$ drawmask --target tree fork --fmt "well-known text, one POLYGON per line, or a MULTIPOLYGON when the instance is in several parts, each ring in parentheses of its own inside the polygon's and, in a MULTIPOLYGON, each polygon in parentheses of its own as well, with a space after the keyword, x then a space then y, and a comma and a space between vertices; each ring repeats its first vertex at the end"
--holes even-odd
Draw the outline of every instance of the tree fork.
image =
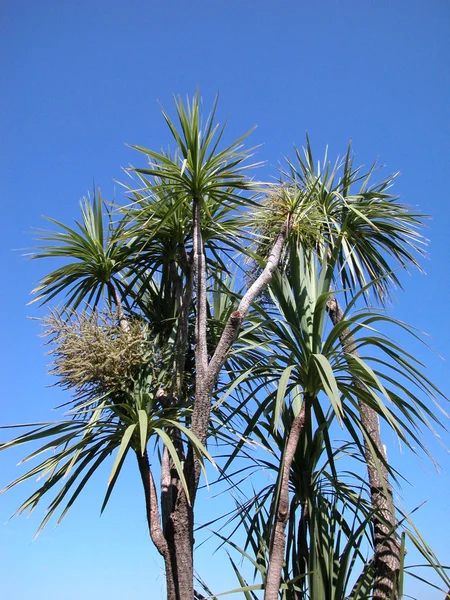
MULTIPOLYGON (((232 312, 227 322, 211 359, 208 364, 206 354, 206 367, 204 376, 199 376, 198 381, 200 385, 198 390, 196 381, 196 395, 192 423, 192 431, 198 437, 202 444, 206 443, 208 425, 210 416, 212 393, 228 354, 238 335, 240 327, 255 300, 270 282, 276 269, 280 262, 283 249, 291 229, 291 220, 290 215, 283 224, 273 245, 265 266, 261 273, 248 289, 242 298, 236 310, 232 312)), ((190 475, 194 477, 189 491, 194 499, 197 488, 201 471, 199 462, 190 448, 190 457, 194 466, 193 471, 190 475)), ((205 316, 204 331, 206 337, 206 284, 204 289, 205 297, 205 316)), ((196 255, 194 249, 194 261, 196 255)))
MULTIPOLYGON (((206 441, 211 408, 211 397, 221 369, 226 360, 227 355, 237 337, 239 329, 253 302, 260 293, 269 283, 280 261, 283 249, 290 230, 290 218, 284 223, 275 241, 265 267, 257 279, 249 288, 241 300, 237 309, 230 316, 210 362, 208 364, 207 343, 207 315, 206 262, 200 225, 201 209, 201 198, 194 198, 193 207, 193 242, 192 263, 195 287, 196 316, 195 331, 195 361, 196 367, 195 398, 192 419, 191 430, 204 446, 206 441)), ((182 487, 178 486, 176 503, 168 521, 166 534, 171 556, 171 567, 175 577, 182 577, 178 582, 176 593, 182 595, 175 600, 190 600, 194 598, 193 579, 193 509, 201 471, 200 463, 190 443, 184 469, 190 497, 190 505, 182 487)))

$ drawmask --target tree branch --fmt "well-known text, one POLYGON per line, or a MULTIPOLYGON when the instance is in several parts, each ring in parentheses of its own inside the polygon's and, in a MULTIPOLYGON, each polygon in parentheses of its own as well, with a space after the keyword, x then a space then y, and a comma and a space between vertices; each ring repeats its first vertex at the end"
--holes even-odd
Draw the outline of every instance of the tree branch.
POLYGON ((136 455, 142 482, 144 488, 146 505, 147 521, 151 538, 159 553, 165 558, 169 556, 169 549, 161 527, 156 491, 154 480, 151 471, 147 451, 142 455, 137 450, 136 455))
POLYGON ((312 397, 305 395, 300 411, 294 419, 290 429, 283 458, 282 469, 282 474, 279 497, 274 526, 273 528, 264 596, 264 600, 278 600, 281 577, 281 572, 284 560, 285 544, 285 531, 289 516, 289 485, 290 471, 301 434, 305 424, 308 413, 312 405, 312 397))
POLYGON ((207 315, 206 264, 201 229, 201 203, 199 198, 195 198, 193 204, 193 261, 196 289, 196 307, 197 311, 195 329, 195 348, 196 370, 197 378, 200 380, 205 377, 208 363, 207 350, 207 315))
POLYGON ((237 337, 239 329, 251 306, 255 300, 270 282, 276 269, 280 263, 282 252, 290 230, 290 218, 288 218, 282 227, 276 239, 269 256, 265 267, 258 277, 249 288, 242 298, 237 309, 230 316, 211 360, 208 366, 208 383, 211 391, 216 382, 222 367, 226 360, 227 355, 234 342, 237 337))

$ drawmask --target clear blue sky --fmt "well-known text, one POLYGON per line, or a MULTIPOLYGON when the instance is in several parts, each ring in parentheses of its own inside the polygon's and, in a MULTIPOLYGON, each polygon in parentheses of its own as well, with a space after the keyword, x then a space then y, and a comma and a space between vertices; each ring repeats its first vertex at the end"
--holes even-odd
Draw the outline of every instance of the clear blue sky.
MULTIPOLYGON (((307 129, 318 154, 329 143, 331 155, 342 153, 351 137, 357 162, 367 164, 377 157, 392 171, 402 171, 395 189, 406 202, 433 216, 428 229, 430 259, 423 263, 428 275, 404 275, 406 294, 400 293, 393 313, 429 333, 431 345, 448 360, 450 321, 449 247, 450 87, 450 5, 447 1, 325 0, 321 2, 248 0, 170 2, 99 0, 22 1, 3 0, 0 7, 0 156, 4 227, 0 240, 3 269, 0 323, 2 334, 1 423, 53 419, 50 409, 61 401, 58 390, 47 388, 46 362, 37 323, 26 318, 43 314, 27 304, 31 287, 51 265, 24 261, 19 250, 32 245, 31 229, 45 226, 42 213, 67 222, 77 216, 79 198, 97 183, 109 199, 115 193, 113 180, 125 178, 119 167, 142 160, 124 145, 128 142, 158 149, 169 142, 156 100, 171 110, 171 94, 193 94, 198 87, 207 107, 220 91, 220 118, 228 118, 230 140, 257 124, 252 143, 262 144, 257 157, 268 162, 259 174, 262 179, 276 174, 276 163, 296 145, 301 145, 307 129)), ((58 529, 47 529, 36 542, 30 543, 42 512, 28 519, 16 519, 0 529, 0 571, 2 596, 11 600, 83 600, 160 598, 163 579, 160 560, 148 540, 141 494, 133 463, 101 519, 98 515, 107 475, 100 476, 58 529)), ((449 564, 450 460, 447 451, 426 437, 442 468, 438 476, 430 462, 399 452, 391 434, 385 435, 390 458, 412 483, 401 491, 404 503, 409 509, 428 499, 416 520, 443 561, 449 564)), ((211 548, 199 551, 196 564, 217 592, 234 586, 220 556, 211 559, 211 548)), ((428 365, 429 376, 449 395, 449 363, 421 349, 413 349, 428 365)), ((33 485, 0 496, 0 523, 7 519, 33 485)), ((0 455, 0 488, 19 473, 15 465, 23 452, 0 455)), ((441 599, 441 595, 423 591, 423 600, 441 599)))

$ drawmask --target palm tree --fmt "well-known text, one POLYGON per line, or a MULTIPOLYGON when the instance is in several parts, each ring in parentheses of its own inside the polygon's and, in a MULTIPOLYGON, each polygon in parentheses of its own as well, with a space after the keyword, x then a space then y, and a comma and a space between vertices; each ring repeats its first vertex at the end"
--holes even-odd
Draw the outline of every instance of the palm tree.
MULTIPOLYGON (((266 263, 257 279, 250 285, 228 317, 216 344, 208 344, 208 313, 207 290, 210 274, 208 266, 211 256, 218 260, 211 241, 219 235, 220 246, 238 248, 234 238, 236 220, 232 212, 249 209, 254 203, 240 193, 255 187, 246 177, 243 163, 250 154, 242 149, 243 137, 223 150, 217 148, 223 134, 214 123, 215 108, 202 129, 198 95, 185 108, 180 99, 176 104, 180 130, 178 131, 167 115, 163 113, 177 146, 174 156, 139 148, 149 159, 149 168, 134 170, 138 175, 153 178, 145 189, 163 190, 174 199, 174 208, 183 203, 191 209, 189 259, 193 274, 195 374, 195 398, 192 411, 191 432, 202 445, 206 444, 210 420, 212 395, 230 349, 235 342, 241 325, 253 302, 269 282, 280 260, 290 229, 290 220, 287 214, 271 246, 266 263)), ((192 548, 193 544, 193 509, 201 471, 201 465, 196 454, 188 447, 185 464, 185 476, 188 484, 190 504, 183 489, 178 490, 171 517, 171 534, 174 541, 173 562, 184 567, 178 569, 178 598, 193 598, 192 548)))
POLYGON ((59 227, 57 231, 42 231, 38 239, 48 244, 40 246, 32 255, 33 259, 52 258, 72 260, 43 277, 33 292, 36 296, 32 302, 46 303, 63 294, 66 298, 63 304, 64 310, 75 311, 83 302, 96 308, 104 294, 116 305, 118 322, 123 330, 127 331, 128 325, 123 306, 123 298, 125 294, 124 274, 131 268, 137 248, 134 244, 124 244, 123 234, 127 224, 126 219, 114 224, 111 207, 105 204, 99 191, 93 195, 92 202, 88 197, 81 200, 81 222, 77 222, 75 229, 48 217, 49 222, 59 227))
MULTIPOLYGON (((269 391, 257 401, 257 409, 252 409, 242 436, 244 440, 255 434, 273 453, 271 438, 280 458, 275 467, 271 466, 270 459, 262 460, 263 468, 280 468, 275 488, 271 487, 257 493, 251 503, 264 504, 265 499, 272 499, 267 519, 251 528, 252 537, 265 538, 268 565, 264 572, 265 598, 278 598, 282 568, 293 565, 293 579, 298 590, 304 589, 298 578, 303 578, 307 573, 300 563, 317 546, 313 537, 300 548, 294 544, 297 523, 299 540, 308 531, 312 537, 312 512, 318 508, 318 495, 313 485, 306 485, 318 462, 324 441, 331 474, 328 478, 336 497, 350 505, 354 504, 355 493, 339 481, 329 435, 330 424, 325 401, 330 405, 329 410, 347 431, 361 456, 365 455, 364 444, 369 446, 378 466, 383 460, 383 455, 378 457, 358 412, 362 403, 384 419, 408 446, 421 445, 417 430, 421 424, 428 426, 429 419, 438 420, 419 398, 425 392, 433 402, 439 393, 421 373, 413 358, 374 329, 376 325, 394 321, 382 313, 365 309, 352 316, 348 313, 328 331, 326 325, 327 302, 334 269, 325 258, 321 265, 297 243, 290 245, 284 274, 274 278, 270 286, 271 302, 264 308, 258 307, 259 318, 254 323, 265 327, 267 339, 259 345, 272 348, 273 354, 266 359, 267 373, 258 373, 259 377, 269 382, 277 381, 276 391, 269 391), (340 339, 345 331, 356 337, 358 348, 367 355, 363 358, 348 354, 340 339), (299 509, 304 516, 305 499, 310 520, 296 517, 299 509), (370 358, 375 347, 384 354, 386 358, 370 358), (285 530, 288 525, 289 529, 287 549, 289 558, 285 558, 285 530), (313 416, 318 428, 314 437, 310 431, 313 416), (289 489, 294 492, 289 502, 289 489), (405 382, 417 388, 407 388, 405 382)), ((365 506, 359 500, 357 512, 365 526, 360 532, 367 531, 372 519, 389 529, 389 523, 378 507, 365 506)), ((364 573, 364 586, 376 587, 375 560, 371 558, 364 573)), ((317 592, 312 598, 328 597, 317 592)), ((297 590, 292 598, 303 598, 297 590)), ((427 555, 426 545, 422 545, 423 555, 427 555)), ((391 537, 398 528, 388 530, 391 537)), ((285 570, 284 583, 290 580, 285 570)), ((229 462, 238 454, 235 449, 229 462)), ((262 515, 259 507, 254 515, 262 515)), ((255 547, 260 543, 252 539, 255 547)), ((445 582, 447 577, 440 571, 445 582)))
MULTIPOLYGON (((372 293, 382 305, 388 300, 393 286, 401 287, 396 268, 413 266, 420 269, 417 257, 423 254, 424 241, 418 230, 423 221, 423 216, 413 212, 399 202, 389 191, 396 177, 390 176, 374 184, 372 180, 376 170, 376 163, 367 172, 360 168, 354 168, 350 144, 343 160, 338 159, 332 168, 325 153, 324 161, 315 164, 309 138, 302 155, 296 148, 296 163, 288 160, 287 181, 298 193, 312 199, 322 217, 320 234, 316 240, 316 250, 320 256, 328 246, 332 248, 335 267, 335 289, 345 289, 345 298, 352 297, 360 288, 372 293), (391 267, 390 258, 395 263, 391 267)), ((374 599, 390 598, 394 592, 400 566, 400 545, 394 534, 396 521, 392 498, 392 493, 377 414, 367 405, 360 403, 361 420, 366 432, 365 452, 373 507, 377 509, 374 516, 375 580, 374 599), (384 525, 377 517, 383 513, 384 525)), ((330 296, 328 302, 328 313, 334 325, 342 321, 344 312, 335 294, 330 296)), ((341 340, 345 353, 358 357, 356 342, 348 331, 342 331, 341 340)), ((304 242, 311 242, 303 236, 304 242)))
MULTIPOLYGON (((32 508, 68 474, 61 490, 54 496, 42 527, 60 507, 63 517, 100 465, 116 450, 103 508, 108 500, 129 450, 135 453, 143 485, 150 536, 165 562, 168 600, 193 599, 194 503, 205 459, 214 462, 206 449, 208 438, 232 439, 225 425, 212 425, 212 412, 217 423, 227 413, 238 415, 242 407, 229 407, 215 398, 226 386, 225 396, 245 382, 252 396, 271 379, 279 381, 277 394, 269 394, 263 411, 274 414, 272 426, 277 427, 282 417, 288 430, 270 527, 273 531, 266 587, 267 598, 278 596, 289 500, 289 482, 299 441, 312 414, 326 427, 320 405, 325 394, 337 419, 344 422, 357 446, 362 435, 376 465, 388 466, 368 428, 359 421, 358 402, 381 415, 402 438, 419 441, 413 422, 431 415, 410 392, 379 372, 341 344, 380 318, 369 311, 355 319, 345 313, 326 336, 325 319, 332 287, 340 276, 351 292, 386 272, 381 240, 400 240, 405 231, 396 215, 380 218, 372 250, 349 241, 369 222, 377 220, 368 208, 379 200, 388 200, 383 186, 350 197, 350 186, 361 179, 346 157, 344 185, 330 172, 315 174, 309 163, 297 170, 290 164, 289 178, 280 187, 265 186, 263 200, 252 195, 262 188, 247 177, 249 151, 243 148, 244 137, 223 148, 224 130, 215 123, 216 105, 203 125, 201 118, 199 95, 188 101, 176 100, 177 125, 162 111, 176 147, 174 152, 159 152, 134 146, 149 162, 147 168, 131 168, 132 183, 126 185, 127 205, 115 211, 103 203, 100 194, 82 202, 82 220, 73 228, 52 220, 59 230, 43 233, 35 258, 62 258, 70 261, 43 278, 35 290, 40 303, 63 297, 62 308, 47 321, 55 355, 55 371, 61 386, 73 392, 69 415, 61 422, 35 425, 0 449, 42 439, 45 445, 26 459, 31 459, 47 448, 56 447, 56 452, 10 485, 14 485, 37 474, 48 479, 18 510, 32 508), (229 262, 240 264, 249 254, 258 264, 254 277, 237 292, 231 287, 229 262), (160 504, 148 453, 151 441, 161 456, 160 504), (271 307, 255 307, 255 301, 271 283, 271 307), (384 405, 383 393, 399 407, 398 415, 384 405), (254 239, 256 222, 257 252, 245 249, 246 242, 254 239), (262 331, 274 336, 279 351, 266 362, 275 347, 262 331), (367 204, 365 218, 359 207, 362 196, 367 204), (105 357, 108 368, 98 369, 99 357, 105 357), (242 368, 242 376, 232 378, 242 368)), ((375 338, 396 369, 418 382, 424 391, 434 390, 408 356, 375 338)), ((404 261, 410 256, 407 243, 385 247, 396 259, 404 261)), ((374 279, 373 288, 380 297, 385 293, 385 279, 374 279)), ((375 341, 369 334, 358 337, 358 349, 375 341)))
MULTIPOLYGON (((49 474, 47 481, 19 507, 18 513, 31 509, 61 480, 70 474, 68 481, 51 502, 43 527, 75 487, 60 517, 64 516, 90 478, 113 451, 117 451, 102 509, 106 506, 128 451, 132 449, 136 455, 144 489, 149 530, 153 542, 165 560, 168 597, 176 598, 175 575, 172 570, 169 544, 162 529, 154 479, 147 454, 148 444, 155 438, 163 445, 162 454, 167 457, 189 501, 189 491, 181 464, 180 447, 188 440, 201 468, 207 451, 186 426, 191 420, 189 389, 176 406, 166 400, 173 387, 172 358, 175 345, 172 334, 180 310, 178 292, 180 282, 177 278, 168 279, 166 271, 172 264, 163 257, 154 269, 141 269, 141 258, 148 250, 145 238, 133 236, 130 215, 125 213, 121 219, 114 220, 112 209, 104 205, 99 191, 92 199, 83 199, 81 205, 82 219, 74 229, 50 218, 59 230, 42 233, 39 239, 47 244, 38 248, 33 258, 64 258, 72 261, 47 274, 35 289, 36 301, 43 303, 64 295, 62 306, 47 322, 56 360, 54 372, 59 378, 59 384, 75 393, 67 420, 40 425, 1 447, 5 448, 39 439, 49 439, 44 448, 55 447, 59 449, 51 459, 47 459, 13 482, 8 488, 36 474, 49 474), (96 312, 103 299, 115 305, 118 329, 108 315, 96 312), (80 315, 76 311, 84 302, 86 307, 80 315)), ((159 243, 164 246, 165 235, 159 243)), ((32 453, 27 461, 39 453, 32 453)))
MULTIPOLYGON (((69 258, 71 262, 58 268, 43 279, 35 291, 42 303, 65 294, 63 309, 70 318, 84 301, 94 310, 104 295, 115 305, 121 334, 109 327, 109 342, 123 339, 139 330, 142 320, 148 329, 148 335, 155 338, 158 357, 150 375, 142 363, 127 389, 100 389, 94 376, 86 398, 84 388, 78 389, 76 379, 64 385, 76 391, 72 417, 57 425, 45 425, 18 437, 3 448, 36 439, 57 437, 49 445, 67 443, 50 463, 41 463, 33 472, 52 467, 49 480, 22 508, 34 505, 69 469, 57 461, 69 460, 70 469, 77 463, 70 482, 81 481, 72 502, 101 462, 118 446, 118 452, 107 493, 108 498, 129 447, 136 452, 145 492, 150 533, 155 544, 165 559, 168 599, 193 598, 193 512, 209 428, 212 393, 240 327, 253 301, 268 282, 279 262, 289 228, 288 217, 278 232, 265 268, 248 290, 227 312, 228 321, 214 330, 220 333, 219 339, 209 341, 207 287, 214 278, 211 265, 227 268, 222 258, 229 248, 239 248, 236 232, 240 212, 254 205, 254 200, 241 194, 255 187, 246 176, 244 162, 250 153, 241 146, 245 136, 223 149, 219 147, 224 132, 215 122, 216 105, 203 127, 198 95, 185 106, 180 100, 175 101, 180 131, 162 111, 177 147, 173 155, 135 147, 149 158, 148 168, 131 170, 138 179, 138 189, 128 185, 129 204, 116 224, 109 209, 104 230, 101 196, 82 203, 82 222, 74 229, 54 221, 60 231, 42 234, 45 244, 35 253, 36 258, 69 258), (162 525, 158 508, 154 483, 146 453, 149 435, 157 435, 164 445, 162 472, 162 525), (91 453, 84 445, 88 440, 94 445, 91 453)), ((61 317, 53 327, 57 355, 66 358, 59 344, 73 338, 64 334, 67 317, 61 317)), ((94 323, 81 319, 83 324, 95 329, 97 316, 93 312, 94 323)))

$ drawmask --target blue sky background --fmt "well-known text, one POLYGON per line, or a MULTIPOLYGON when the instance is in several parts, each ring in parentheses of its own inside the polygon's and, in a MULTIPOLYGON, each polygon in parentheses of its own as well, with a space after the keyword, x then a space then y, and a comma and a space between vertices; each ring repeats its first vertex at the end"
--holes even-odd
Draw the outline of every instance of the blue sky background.
MULTIPOLYGON (((292 144, 302 145, 307 129, 318 156, 329 143, 331 157, 344 152, 351 137, 357 163, 370 164, 376 157, 391 171, 402 171, 395 189, 404 201, 433 216, 428 228, 430 258, 423 263, 428 276, 412 273, 403 277, 405 293, 399 293, 392 313, 430 334, 429 342, 446 361, 419 347, 410 349, 427 364, 429 376, 450 396, 448 335, 450 322, 449 244, 450 82, 449 56, 450 4, 446 1, 328 1, 321 2, 248 0, 171 2, 139 1, 3 1, 0 6, 0 161, 4 226, 0 239, 3 270, 1 324, 2 340, 0 421, 5 424, 57 417, 49 411, 62 400, 58 390, 50 388, 38 322, 26 318, 45 313, 27 305, 30 289, 51 264, 25 261, 20 250, 32 246, 32 228, 45 227, 42 214, 67 222, 78 216, 78 200, 97 183, 107 199, 121 194, 114 182, 125 178, 120 166, 143 163, 142 158, 124 145, 130 143, 159 149, 170 141, 156 100, 172 111, 172 94, 193 94, 198 86, 207 109, 220 92, 219 118, 229 118, 228 133, 230 141, 257 124, 250 143, 261 144, 257 158, 268 162, 258 175, 261 179, 276 175, 277 162, 292 151, 292 144)), ((9 600, 42 600, 162 598, 162 565, 148 538, 139 483, 132 463, 101 519, 97 518, 108 473, 101 474, 57 530, 50 528, 31 544, 42 511, 29 519, 15 519, 0 529, 0 570, 2 595, 9 600)), ((385 436, 390 459, 412 483, 403 487, 402 500, 409 509, 427 500, 415 519, 442 561, 450 564, 448 515, 450 510, 449 452, 425 436, 442 469, 438 475, 430 461, 403 454, 389 432, 385 436)), ((235 586, 222 555, 212 556, 212 545, 199 550, 196 566, 217 592, 235 586)), ((15 465, 24 453, 11 451, 0 456, 0 488, 19 474, 15 465)), ((33 484, 0 497, 0 522, 4 523, 33 484)), ((442 599, 442 594, 423 590, 423 600, 442 599)), ((203 499, 202 514, 208 515, 213 500, 203 499)))

